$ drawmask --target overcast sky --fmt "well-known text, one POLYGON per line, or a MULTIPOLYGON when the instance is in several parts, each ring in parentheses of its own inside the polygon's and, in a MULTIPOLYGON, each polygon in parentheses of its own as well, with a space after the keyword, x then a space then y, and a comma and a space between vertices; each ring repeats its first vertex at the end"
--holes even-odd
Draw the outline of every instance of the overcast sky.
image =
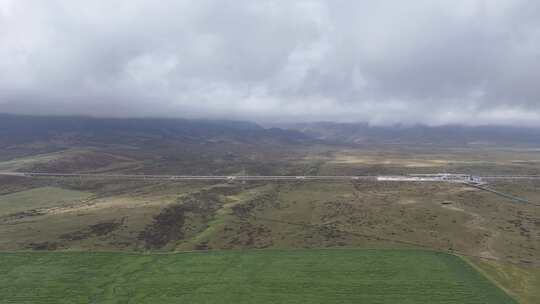
POLYGON ((360 121, 374 124, 423 123, 434 125, 451 123, 484 124, 540 125, 540 0, 472 0, 350 1, 330 0, 326 1, 200 0, 184 1, 98 0, 0 0, 0 112, 39 114, 80 114, 100 116, 159 116, 245 119, 259 121, 360 121))

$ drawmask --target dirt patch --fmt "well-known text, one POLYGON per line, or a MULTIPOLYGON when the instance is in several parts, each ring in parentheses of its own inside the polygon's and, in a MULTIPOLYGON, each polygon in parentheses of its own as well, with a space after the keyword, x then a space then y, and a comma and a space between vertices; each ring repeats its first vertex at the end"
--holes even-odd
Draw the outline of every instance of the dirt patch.
POLYGON ((454 202, 448 201, 443 201, 445 202, 441 202, 441 207, 443 207, 443 208, 459 212, 463 212, 466 213, 466 211, 462 208, 456 206, 454 202))
POLYGON ((409 205, 418 203, 418 201, 414 199, 402 199, 404 200, 400 200, 399 199, 398 204, 403 205, 409 205))
POLYGON ((448 160, 434 159, 426 159, 404 158, 388 157, 390 156, 380 157, 366 155, 348 154, 339 153, 334 155, 332 160, 328 163, 335 164, 349 164, 354 165, 358 164, 363 165, 372 165, 395 166, 416 168, 431 167, 439 167, 444 166, 448 164, 448 160))

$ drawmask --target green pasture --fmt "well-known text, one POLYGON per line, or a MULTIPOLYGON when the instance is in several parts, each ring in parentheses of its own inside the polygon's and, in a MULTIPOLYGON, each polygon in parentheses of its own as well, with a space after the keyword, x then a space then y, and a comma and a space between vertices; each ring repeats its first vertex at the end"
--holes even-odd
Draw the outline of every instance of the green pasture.
POLYGON ((0 253, 0 303, 326 303, 416 303, 444 304, 517 303, 459 257, 436 252, 413 250, 389 250, 318 249, 314 250, 271 250, 225 251, 161 254, 97 253, 85 252, 0 253))

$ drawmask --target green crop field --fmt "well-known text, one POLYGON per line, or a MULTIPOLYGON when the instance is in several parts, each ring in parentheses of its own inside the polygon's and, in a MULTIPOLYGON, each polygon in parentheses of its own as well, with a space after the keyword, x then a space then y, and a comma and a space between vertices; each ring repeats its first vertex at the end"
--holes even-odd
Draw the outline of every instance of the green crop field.
POLYGON ((88 253, 80 252, 0 253, 0 303, 326 303, 461 303, 517 303, 492 284, 459 257, 435 252, 411 250, 387 250, 322 249, 310 250, 215 251, 211 252, 164 254, 88 253))

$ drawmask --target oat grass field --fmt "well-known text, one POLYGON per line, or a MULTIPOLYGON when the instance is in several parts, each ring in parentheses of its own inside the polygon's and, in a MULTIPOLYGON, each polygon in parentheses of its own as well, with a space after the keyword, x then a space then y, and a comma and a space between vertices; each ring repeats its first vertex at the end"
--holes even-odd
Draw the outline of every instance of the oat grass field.
POLYGON ((81 252, 17 252, 0 254, 0 303, 326 303, 428 303, 432 304, 443 303, 477 304, 517 303, 501 289, 491 282, 460 257, 438 252, 419 250, 359 249, 300 249, 296 250, 243 250, 153 254, 81 252))

